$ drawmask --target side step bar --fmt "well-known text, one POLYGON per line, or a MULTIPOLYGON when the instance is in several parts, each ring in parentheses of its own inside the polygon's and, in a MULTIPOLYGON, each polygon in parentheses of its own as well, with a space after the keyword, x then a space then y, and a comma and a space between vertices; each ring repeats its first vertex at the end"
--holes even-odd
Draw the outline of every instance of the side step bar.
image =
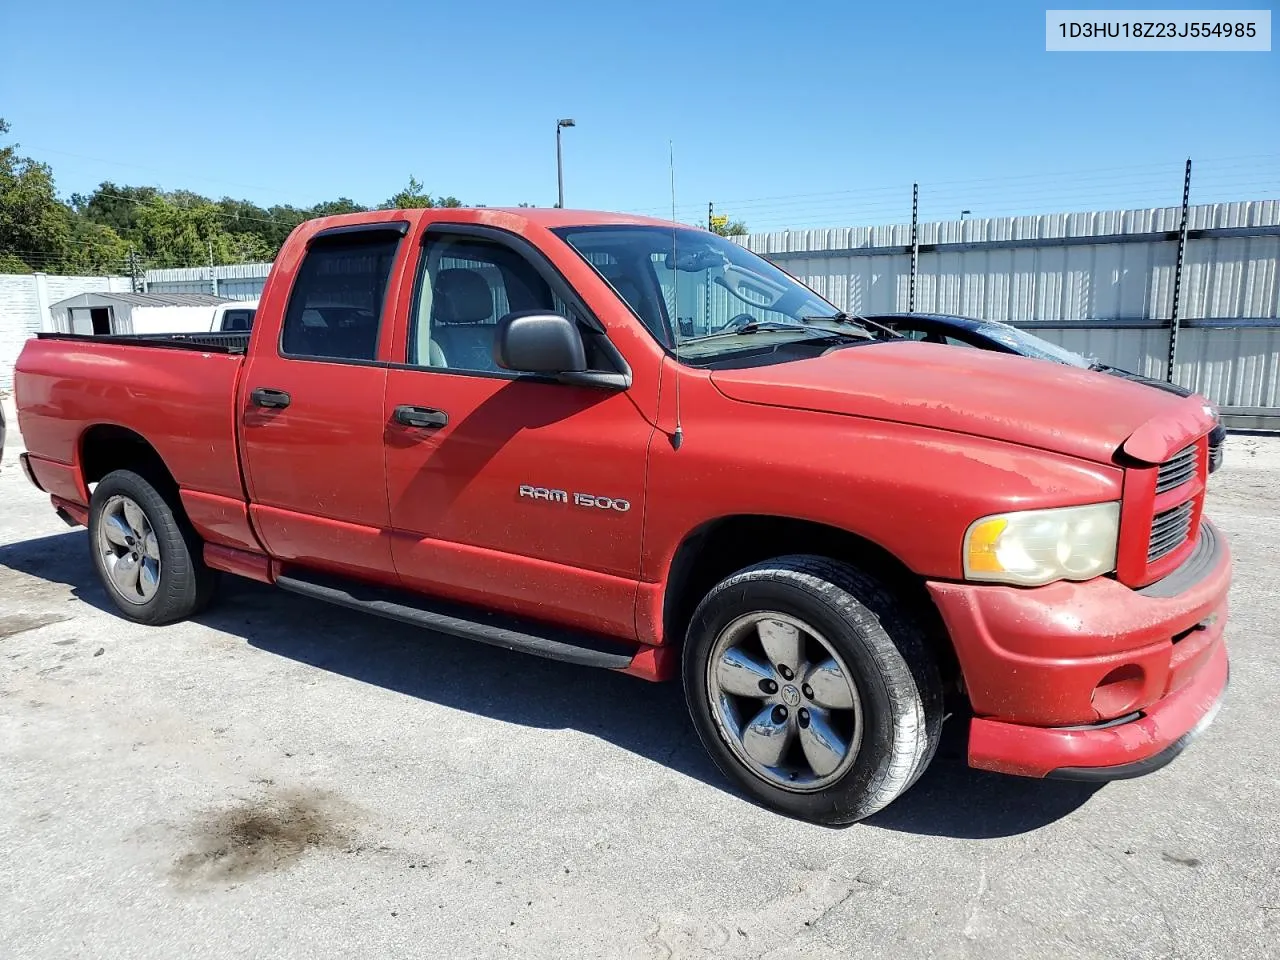
POLYGON ((276 586, 294 593, 446 634, 547 658, 588 666, 614 670, 625 670, 631 666, 639 647, 501 615, 346 581, 282 576, 275 579, 276 586))

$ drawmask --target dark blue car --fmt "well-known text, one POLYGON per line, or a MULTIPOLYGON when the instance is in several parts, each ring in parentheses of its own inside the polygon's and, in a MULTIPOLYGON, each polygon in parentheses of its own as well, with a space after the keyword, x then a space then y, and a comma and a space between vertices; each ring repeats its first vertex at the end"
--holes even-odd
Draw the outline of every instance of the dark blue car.
MULTIPOLYGON (((1028 332, 1005 323, 941 314, 904 314, 869 315, 865 318, 891 329, 903 336, 922 341, 955 345, 1020 355, 1110 374, 1181 396, 1191 396, 1194 392, 1184 387, 1111 366, 1066 349, 1028 332)), ((1226 430, 1219 421, 1209 436, 1209 473, 1215 471, 1222 463, 1226 430)))

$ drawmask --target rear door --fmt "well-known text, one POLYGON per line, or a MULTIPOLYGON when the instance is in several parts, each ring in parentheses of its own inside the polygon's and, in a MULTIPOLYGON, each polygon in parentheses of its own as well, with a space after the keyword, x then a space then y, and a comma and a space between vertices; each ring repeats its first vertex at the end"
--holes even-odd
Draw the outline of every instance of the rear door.
POLYGON ((577 322, 587 344, 589 366, 603 372, 624 372, 626 365, 577 296, 536 248, 501 230, 433 224, 423 237, 408 315, 404 360, 390 369, 384 411, 387 424, 386 463, 394 559, 403 584, 422 591, 535 617, 548 615, 582 628, 619 636, 635 637, 634 610, 640 563, 647 447, 654 428, 629 390, 565 384, 499 369, 492 356, 496 322, 508 312, 531 310, 559 313, 577 322))
POLYGON ((406 223, 392 222, 324 230, 312 237, 300 262, 280 264, 281 282, 264 296, 263 313, 284 316, 279 329, 268 323, 256 332, 242 384, 240 403, 242 451, 253 520, 266 547, 277 558, 309 566, 391 582, 395 579, 387 528, 389 515, 385 484, 383 403, 388 373, 381 346, 393 325, 396 274, 406 223))

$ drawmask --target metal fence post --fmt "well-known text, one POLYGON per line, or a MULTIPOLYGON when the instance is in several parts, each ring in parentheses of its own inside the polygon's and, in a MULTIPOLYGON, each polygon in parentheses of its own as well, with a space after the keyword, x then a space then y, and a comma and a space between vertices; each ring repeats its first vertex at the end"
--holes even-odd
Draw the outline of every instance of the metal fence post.
POLYGON ((1188 157, 1185 164, 1184 185, 1173 287, 1166 380, 1170 383, 1174 383, 1174 373, 1180 324, 1180 296, 1189 218, 1189 196, 1192 168, 1192 159, 1188 157))
MULTIPOLYGON (((711 329, 712 294, 710 284, 705 272, 703 276, 704 296, 704 311, 702 319, 702 333, 711 329)), ((708 218, 707 227, 708 231, 714 231, 714 206, 713 201, 708 201, 708 218)))
POLYGON ((915 310, 919 244, 918 246, 918 183, 913 183, 912 198, 911 245, 910 279, 909 286, 908 312, 914 314, 915 310))

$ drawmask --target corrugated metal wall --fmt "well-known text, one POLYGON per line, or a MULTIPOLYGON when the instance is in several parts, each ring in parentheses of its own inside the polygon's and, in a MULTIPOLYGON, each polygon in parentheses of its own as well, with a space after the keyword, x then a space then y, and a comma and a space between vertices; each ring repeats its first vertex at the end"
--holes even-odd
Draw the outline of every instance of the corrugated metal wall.
MULTIPOLYGON (((920 224, 915 311, 959 314, 1035 327, 1037 333, 1087 355, 1159 378, 1166 374, 1180 208, 1167 208, 983 219, 920 224)), ((1194 206, 1190 209, 1179 314, 1186 324, 1179 337, 1175 381, 1199 390, 1223 406, 1280 408, 1280 200, 1194 206)), ((847 311, 865 313, 908 311, 910 305, 911 225, 775 232, 736 239, 771 260, 847 311)))
POLYGON ((270 269, 271 263, 254 263, 211 267, 177 268, 147 270, 144 277, 144 288, 146 292, 161 293, 207 293, 237 300, 258 299, 270 269))

